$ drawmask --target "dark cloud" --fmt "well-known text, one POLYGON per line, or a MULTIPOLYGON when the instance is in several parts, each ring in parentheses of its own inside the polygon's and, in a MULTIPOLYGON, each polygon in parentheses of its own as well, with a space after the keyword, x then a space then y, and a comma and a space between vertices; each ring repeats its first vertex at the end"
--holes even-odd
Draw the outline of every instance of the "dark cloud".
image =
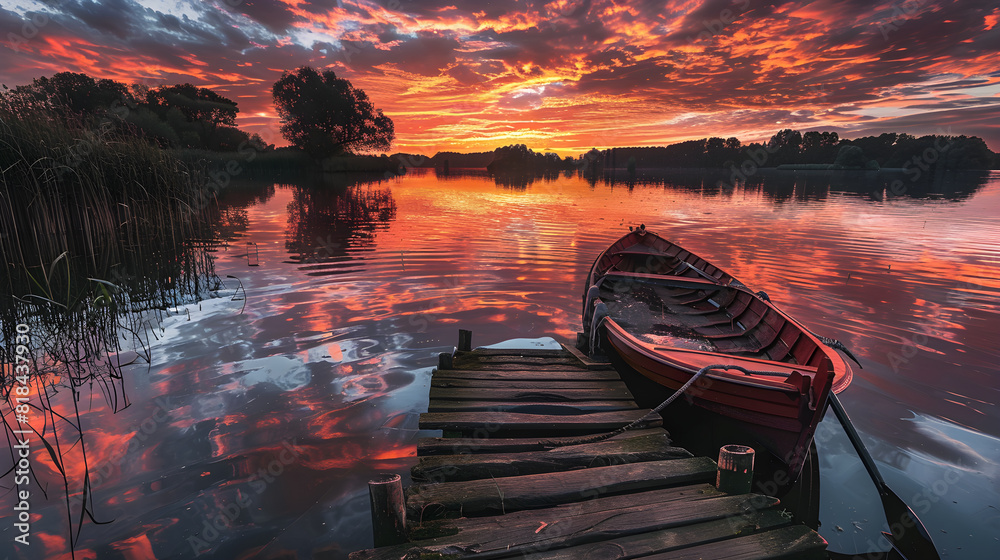
POLYGON ((245 15, 274 33, 279 35, 284 34, 292 27, 292 23, 298 19, 287 3, 280 0, 244 0, 240 2, 232 0, 224 0, 218 4, 228 10, 245 15))
POLYGON ((569 54, 578 53, 586 54, 597 48, 601 48, 604 41, 612 36, 612 32, 601 22, 595 19, 571 24, 561 21, 546 25, 495 33, 495 40, 504 46, 477 52, 477 58, 500 60, 512 66, 520 66, 528 63, 547 68, 563 63, 569 54))
POLYGON ((29 19, 6 9, 0 5, 0 30, 5 38, 9 39, 8 34, 19 35, 23 33, 23 28, 29 19))
POLYGON ((192 53, 196 53, 200 56, 205 51, 229 48, 239 50, 246 48, 253 39, 263 42, 268 41, 246 26, 235 25, 227 13, 216 10, 207 10, 200 14, 200 19, 196 23, 184 17, 184 37, 183 42, 188 43, 192 53))
MULTIPOLYGON (((423 20, 430 20, 451 18, 458 14, 462 14, 474 19, 493 20, 509 14, 529 14, 537 17, 544 8, 544 2, 538 2, 530 0, 511 0, 503 2, 484 2, 480 0, 400 0, 395 11, 417 17, 423 20), (483 14, 481 17, 473 15, 478 13, 483 14)), ((391 0, 383 0, 380 4, 387 7, 394 5, 391 0)))
POLYGON ((714 35, 726 32, 726 28, 740 18, 745 18, 753 5, 752 0, 710 0, 700 4, 697 8, 687 14, 680 22, 675 25, 677 37, 691 41, 710 37, 714 35))
POLYGON ((456 60, 456 50, 462 45, 454 38, 428 32, 420 32, 415 38, 400 37, 401 42, 388 49, 380 48, 369 41, 353 41, 343 40, 342 60, 345 66, 356 71, 371 71, 384 64, 392 64, 406 72, 427 76, 436 76, 445 68, 456 60))
POLYGON ((614 66, 630 64, 634 63, 636 55, 642 52, 637 48, 625 45, 621 46, 615 46, 587 55, 585 59, 590 67, 595 67, 614 66))
POLYGON ((60 11, 51 15, 52 25, 47 26, 41 34, 63 34, 99 45, 103 45, 134 49, 146 54, 146 46, 150 47, 147 54, 157 59, 161 48, 169 55, 177 48, 184 48, 188 56, 199 56, 223 48, 243 49, 248 46, 252 36, 265 41, 253 27, 237 25, 229 16, 209 5, 191 4, 192 7, 201 9, 198 20, 145 8, 133 0, 109 0, 105 2, 64 2, 58 5, 60 11))
POLYGON ((384 44, 399 40, 403 37, 399 33, 396 27, 388 24, 377 24, 370 29, 369 31, 374 33, 379 42, 384 44))
POLYGON ((474 71, 467 65, 455 65, 447 71, 447 74, 454 79, 460 84, 467 85, 479 84, 487 80, 486 77, 474 71))
POLYGON ((109 34, 121 39, 126 39, 143 31, 142 14, 146 9, 131 0, 110 0, 99 2, 86 0, 79 2, 65 2, 57 4, 57 8, 66 14, 82 22, 97 32, 109 34))
POLYGON ((340 0, 308 0, 299 5, 301 8, 308 12, 315 14, 322 14, 327 13, 333 9, 342 6, 343 2, 340 0))
POLYGON ((587 93, 598 92, 612 95, 630 93, 641 93, 640 88, 644 88, 648 91, 661 88, 668 83, 674 70, 669 61, 664 58, 654 58, 641 61, 625 66, 600 69, 583 76, 576 84, 577 90, 587 93))
POLYGON ((985 54, 995 54, 996 50, 988 50, 990 41, 975 41, 984 31, 986 17, 997 8, 996 1, 971 0, 967 2, 954 2, 945 7, 935 4, 905 4, 916 7, 909 14, 895 6, 890 10, 875 14, 870 26, 871 48, 883 50, 885 60, 909 59, 919 63, 941 56, 956 57, 960 59, 985 54))

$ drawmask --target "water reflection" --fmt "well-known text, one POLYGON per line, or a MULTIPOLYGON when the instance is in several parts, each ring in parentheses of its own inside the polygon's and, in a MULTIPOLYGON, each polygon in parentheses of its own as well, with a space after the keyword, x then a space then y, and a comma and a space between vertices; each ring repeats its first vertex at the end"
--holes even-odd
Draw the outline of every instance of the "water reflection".
POLYGON ((548 170, 502 169, 492 172, 479 168, 456 168, 445 171, 440 169, 434 169, 435 178, 444 182, 460 180, 466 178, 479 178, 492 181, 497 186, 515 190, 525 190, 536 182, 547 183, 554 181, 560 178, 569 178, 577 175, 577 171, 572 169, 560 170, 548 170))
MULTIPOLYGON (((631 225, 641 222, 718 264, 819 333, 843 340, 866 366, 841 398, 881 464, 888 482, 907 500, 920 495, 930 509, 923 518, 944 550, 954 555, 992 551, 998 520, 989 508, 999 502, 1000 392, 996 378, 1000 324, 1000 174, 934 186, 947 197, 901 195, 882 205, 844 179, 799 176, 793 183, 761 173, 761 182, 720 187, 717 174, 698 174, 632 182, 563 175, 510 189, 486 175, 453 170, 446 176, 420 170, 399 178, 343 179, 340 189, 316 184, 266 186, 250 192, 234 188, 219 199, 226 232, 235 242, 215 252, 217 275, 238 277, 246 289, 246 302, 220 296, 172 313, 157 326, 152 366, 128 372, 133 405, 115 416, 96 400, 84 413, 98 519, 117 519, 112 525, 85 525, 80 546, 84 556, 182 558, 331 554, 334 559, 371 544, 365 481, 373 471, 409 472, 418 437, 417 417, 427 406, 429 373, 438 353, 453 347, 458 327, 474 329, 475 345, 548 334, 570 342, 578 329, 583 276, 596 255, 631 225), (259 247, 259 266, 249 267, 242 247, 247 241, 259 247), (963 475, 943 488, 940 483, 954 468, 963 475)), ((50 558, 66 557, 64 511, 39 499, 34 530, 44 536, 50 558)), ((850 508, 862 505, 864 471, 840 460, 835 446, 826 470, 842 474, 850 508)))
POLYGON ((295 187, 292 200, 287 207, 288 230, 285 245, 291 260, 306 265, 303 269, 314 275, 337 274, 349 271, 348 262, 359 249, 372 245, 376 231, 385 229, 390 221, 395 218, 397 207, 390 188, 381 181, 352 176, 353 180, 317 187, 295 187))
POLYGON ((223 242, 228 242, 245 234, 249 225, 248 208, 266 203, 275 193, 275 183, 257 180, 236 182, 219 193, 218 202, 219 211, 218 218, 215 222, 216 239, 223 242))
POLYGON ((670 189, 712 195, 732 193, 740 186, 743 193, 760 193, 765 199, 777 202, 792 200, 801 201, 823 201, 832 193, 857 195, 872 201, 903 197, 907 198, 958 201, 966 200, 990 180, 990 171, 939 172, 933 175, 919 174, 915 170, 851 171, 790 171, 771 169, 758 169, 750 174, 730 170, 640 169, 633 176, 623 169, 607 171, 603 176, 594 175, 590 178, 594 184, 599 180, 605 185, 632 188, 636 186, 659 186, 670 189))
POLYGON ((574 174, 574 171, 570 170, 561 171, 557 170, 543 171, 530 171, 513 170, 509 171, 499 171, 490 174, 497 186, 518 190, 522 190, 526 189, 537 181, 544 182, 550 182, 562 177, 568 178, 574 174))

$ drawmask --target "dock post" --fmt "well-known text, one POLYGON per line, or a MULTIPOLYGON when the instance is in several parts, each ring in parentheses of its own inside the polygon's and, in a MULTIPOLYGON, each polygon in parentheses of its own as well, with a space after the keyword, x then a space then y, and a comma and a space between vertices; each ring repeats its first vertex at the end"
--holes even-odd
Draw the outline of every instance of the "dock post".
POLYGON ((405 501, 401 481, 401 477, 397 474, 386 473, 379 474, 377 478, 369 481, 369 489, 374 540, 375 548, 407 542, 406 529, 405 501))
POLYGON ((755 453, 753 448, 741 445, 726 445, 720 448, 718 463, 716 488, 720 491, 735 495, 749 493, 752 487, 754 455, 755 453))
POLYGON ((458 351, 467 352, 471 351, 472 347, 471 343, 472 335, 472 330, 459 329, 459 336, 458 351))
POLYGON ((439 354, 439 359, 438 370, 448 370, 453 369, 453 354, 449 352, 443 352, 439 354))

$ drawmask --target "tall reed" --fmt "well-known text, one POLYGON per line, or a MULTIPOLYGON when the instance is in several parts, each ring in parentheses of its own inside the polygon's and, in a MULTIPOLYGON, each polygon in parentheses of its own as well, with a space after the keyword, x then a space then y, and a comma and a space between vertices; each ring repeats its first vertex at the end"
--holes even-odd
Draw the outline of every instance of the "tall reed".
POLYGON ((205 179, 191 173, 176 159, 110 120, 89 122, 47 110, 26 111, 0 106, 0 232, 0 254, 5 264, 0 291, 6 294, 0 312, 4 340, 10 340, 16 323, 34 319, 50 334, 51 346, 42 349, 46 355, 67 365, 71 377, 89 378, 96 373, 92 366, 96 356, 120 351, 115 325, 134 331, 136 315, 145 310, 171 306, 207 288, 212 276, 209 257, 191 248, 195 241, 210 239, 213 204, 199 195, 205 179))
MULTIPOLYGON (((31 326, 32 382, 36 388, 39 425, 32 425, 50 451, 46 458, 63 479, 71 543, 76 544, 83 516, 94 518, 90 503, 84 432, 77 407, 82 385, 89 383, 103 392, 112 411, 128 405, 122 375, 123 355, 149 358, 150 335, 157 336, 149 323, 149 314, 193 299, 205 291, 219 286, 206 245, 211 243, 216 206, 206 192, 207 178, 192 172, 176 158, 132 133, 122 121, 80 118, 43 107, 14 106, 0 96, 0 257, 4 260, 0 278, 0 361, 13 364, 17 324, 31 326), (56 412, 51 403, 60 388, 68 388, 74 417, 56 412), (71 479, 77 466, 84 465, 80 477, 71 479)), ((13 409, 13 368, 3 368, 0 384, 6 405, 13 409)), ((14 430, 12 415, 3 414, 4 428, 14 430)))

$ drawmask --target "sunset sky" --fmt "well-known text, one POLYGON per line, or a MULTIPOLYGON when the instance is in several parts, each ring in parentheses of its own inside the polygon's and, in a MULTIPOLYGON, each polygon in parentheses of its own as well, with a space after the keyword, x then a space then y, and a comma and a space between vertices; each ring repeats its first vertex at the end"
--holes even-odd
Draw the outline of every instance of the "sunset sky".
POLYGON ((716 0, 663 2, 608 0, 513 1, 451 0, 107 0, 4 0, 0 13, 0 81, 10 87, 65 70, 153 86, 189 82, 213 89, 239 103, 239 125, 283 146, 269 90, 282 72, 304 65, 331 69, 364 90, 395 121, 396 141, 392 150, 432 154, 438 150, 482 151, 517 142, 571 156, 593 147, 657 145, 710 136, 735 136, 746 142, 765 139, 780 129, 834 130, 849 138, 887 131, 921 134, 963 134, 983 137, 994 151, 1000 151, 1000 8, 995 0, 819 1, 716 0))

